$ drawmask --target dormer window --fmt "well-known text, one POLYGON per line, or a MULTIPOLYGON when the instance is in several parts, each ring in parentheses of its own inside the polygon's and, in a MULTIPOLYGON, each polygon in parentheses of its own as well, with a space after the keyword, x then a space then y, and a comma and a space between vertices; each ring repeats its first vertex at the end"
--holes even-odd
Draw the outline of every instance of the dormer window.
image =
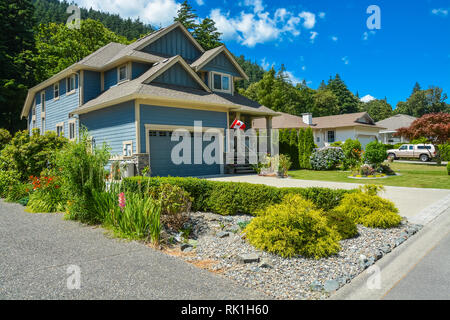
POLYGON ((216 91, 222 92, 231 93, 231 79, 230 75, 219 73, 213 72, 212 75, 212 89, 216 91))
POLYGON ((123 65, 118 68, 118 82, 121 82, 127 80, 127 65, 123 65))

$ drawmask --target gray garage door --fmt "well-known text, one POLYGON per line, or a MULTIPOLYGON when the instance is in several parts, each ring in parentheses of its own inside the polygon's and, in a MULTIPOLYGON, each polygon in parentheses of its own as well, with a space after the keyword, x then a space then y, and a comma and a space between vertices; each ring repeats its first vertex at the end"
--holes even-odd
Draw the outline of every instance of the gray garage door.
MULTIPOLYGON (((220 174, 220 164, 207 165, 203 160, 202 164, 194 164, 194 142, 193 133, 191 133, 191 164, 174 164, 171 158, 171 152, 173 147, 179 143, 179 141, 171 141, 171 136, 172 132, 168 131, 149 131, 150 151, 150 158, 151 176, 194 176, 213 175, 220 174)), ((203 148, 211 142, 209 141, 203 141, 203 148)))

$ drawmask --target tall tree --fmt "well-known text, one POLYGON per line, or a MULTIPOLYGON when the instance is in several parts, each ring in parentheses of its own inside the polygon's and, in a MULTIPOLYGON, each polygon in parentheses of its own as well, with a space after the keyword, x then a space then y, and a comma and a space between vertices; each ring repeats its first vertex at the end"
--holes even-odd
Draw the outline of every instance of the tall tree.
POLYGON ((198 17, 197 15, 189 4, 187 0, 185 0, 181 5, 177 12, 177 16, 173 18, 175 22, 176 21, 181 22, 188 31, 193 32, 198 26, 197 22, 196 21, 198 17))
POLYGON ((194 37, 206 51, 217 47, 223 44, 220 41, 221 34, 216 27, 215 23, 212 19, 206 18, 194 29, 193 34, 194 37))
POLYGON ((241 56, 235 57, 238 63, 247 75, 249 77, 249 81, 244 79, 235 82, 235 87, 237 90, 242 89, 246 89, 251 85, 249 84, 255 83, 262 80, 263 76, 265 72, 261 66, 254 62, 245 58, 244 55, 239 55, 241 56))
POLYGON ((331 90, 325 89, 319 89, 314 93, 313 98, 313 107, 311 111, 314 117, 318 117, 339 114, 340 110, 339 106, 339 102, 335 94, 331 90))
POLYGON ((399 102, 395 111, 395 113, 399 113, 406 114, 416 117, 420 117, 424 115, 429 113, 444 112, 450 112, 450 105, 445 102, 448 98, 446 92, 445 94, 441 88, 433 86, 426 90, 419 90, 411 94, 411 95, 406 102, 399 102))
POLYGON ((417 92, 422 90, 420 84, 417 82, 416 82, 414 87, 413 88, 413 92, 412 92, 413 94, 417 92))
POLYGON ((393 112, 392 110, 392 106, 385 100, 373 100, 371 101, 363 104, 363 110, 367 112, 371 117, 376 122, 387 118, 391 116, 393 112))
POLYGON ((37 54, 34 59, 36 63, 36 77, 39 82, 43 81, 102 47, 111 42, 117 42, 126 44, 130 43, 125 37, 119 36, 109 30, 101 23, 91 19, 81 21, 80 29, 69 29, 66 25, 51 23, 46 25, 41 24, 36 35, 36 44, 37 54))
POLYGON ((360 107, 360 103, 359 99, 354 96, 352 92, 348 89, 346 85, 339 75, 338 73, 333 80, 333 77, 329 81, 327 87, 330 90, 335 94, 338 100, 341 114, 348 113, 354 113, 359 111, 360 107))
POLYGON ((0 95, 0 126, 7 129, 12 132, 22 129, 26 126, 26 122, 19 120, 21 108, 26 95, 27 86, 28 87, 34 84, 32 73, 33 64, 31 58, 34 45, 33 30, 34 23, 33 14, 34 8, 30 0, 1 0, 0 5, 0 95))

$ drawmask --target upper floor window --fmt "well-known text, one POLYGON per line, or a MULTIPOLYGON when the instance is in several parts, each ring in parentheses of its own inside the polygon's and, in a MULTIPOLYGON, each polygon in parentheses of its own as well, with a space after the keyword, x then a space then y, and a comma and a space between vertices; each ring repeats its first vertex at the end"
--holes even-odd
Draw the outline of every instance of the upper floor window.
POLYGON ((212 75, 213 79, 212 80, 213 87, 212 89, 216 91, 231 93, 231 77, 228 75, 214 72, 212 75))
POLYGON ((32 116, 35 116, 36 114, 36 99, 32 109, 32 116))
POLYGON ((44 113, 45 113, 45 92, 42 92, 41 95, 41 112, 44 113))
POLYGON ((58 99, 59 97, 59 82, 55 83, 53 88, 54 90, 54 99, 58 99))
POLYGON ((76 75, 74 74, 67 78, 67 92, 70 93, 70 92, 75 91, 76 85, 76 75))
POLYGON ((118 82, 120 82, 126 80, 127 80, 128 76, 127 78, 127 65, 123 65, 118 68, 118 82))

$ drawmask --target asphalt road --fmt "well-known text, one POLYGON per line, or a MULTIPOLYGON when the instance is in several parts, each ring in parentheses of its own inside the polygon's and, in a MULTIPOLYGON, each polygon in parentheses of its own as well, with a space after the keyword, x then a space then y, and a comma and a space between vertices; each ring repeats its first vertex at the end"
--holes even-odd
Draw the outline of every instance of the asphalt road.
POLYGON ((261 299, 268 298, 252 290, 237 285, 225 278, 198 268, 179 259, 154 250, 140 243, 108 238, 102 229, 82 225, 76 222, 63 220, 63 214, 33 214, 24 212, 23 207, 17 204, 6 203, 0 200, 0 299, 261 299), (81 288, 76 289, 79 283, 81 288))
POLYGON ((450 300, 450 232, 448 232, 445 238, 440 241, 436 246, 421 259, 413 269, 390 290, 384 299, 395 300, 446 300, 450 300))

